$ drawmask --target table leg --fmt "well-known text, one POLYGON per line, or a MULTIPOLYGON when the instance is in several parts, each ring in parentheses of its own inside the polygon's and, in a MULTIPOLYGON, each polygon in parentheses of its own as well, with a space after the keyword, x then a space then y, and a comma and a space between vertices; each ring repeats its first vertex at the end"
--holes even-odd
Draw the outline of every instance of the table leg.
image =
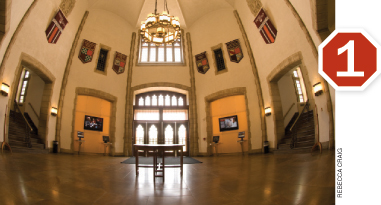
POLYGON ((164 160, 165 158, 165 154, 164 156, 165 152, 163 148, 162 151, 162 160, 163 158, 162 162, 163 176, 163 183, 164 181, 165 177, 164 179, 165 173, 165 164, 164 160))
POLYGON ((78 156, 80 154, 81 146, 82 142, 79 142, 79 143, 78 156))
POLYGON ((138 156, 139 158, 138 154, 139 156, 138 150, 135 146, 136 151, 135 149, 135 154, 136 168, 136 175, 140 174, 139 173, 139 168, 138 167, 139 163, 139 159, 138 156))
POLYGON ((181 146, 181 152, 180 150, 181 154, 180 163, 181 167, 180 168, 180 173, 182 177, 183 175, 183 149, 181 146))

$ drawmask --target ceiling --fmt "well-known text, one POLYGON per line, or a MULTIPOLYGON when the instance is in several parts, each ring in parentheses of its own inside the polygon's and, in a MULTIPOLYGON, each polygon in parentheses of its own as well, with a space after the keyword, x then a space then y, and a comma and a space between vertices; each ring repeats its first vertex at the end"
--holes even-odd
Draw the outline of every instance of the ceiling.
MULTIPOLYGON (((234 8, 235 0, 167 0, 168 9, 171 15, 179 17, 180 21, 181 28, 188 28, 196 21, 203 16, 209 13, 217 10, 222 9, 234 8)), ((89 9, 102 9, 113 13, 120 16, 128 22, 132 26, 140 27, 141 21, 144 21, 149 13, 153 13, 155 9, 155 0, 88 0, 89 9)), ((164 0, 157 0, 157 12, 160 13, 164 10, 164 0)))

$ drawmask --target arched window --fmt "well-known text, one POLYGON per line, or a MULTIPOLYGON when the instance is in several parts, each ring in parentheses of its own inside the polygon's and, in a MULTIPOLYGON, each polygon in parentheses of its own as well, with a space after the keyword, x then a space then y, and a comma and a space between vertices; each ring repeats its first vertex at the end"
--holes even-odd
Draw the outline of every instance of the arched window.
POLYGON ((157 106, 157 97, 158 96, 154 95, 152 97, 152 106, 157 106))
POLYGON ((171 96, 167 95, 165 97, 165 106, 170 106, 170 97, 171 96))
POLYGON ((163 96, 160 94, 159 99, 159 106, 163 106, 164 104, 163 96))
POLYGON ((150 129, 149 130, 149 144, 157 144, 158 132, 158 131, 155 125, 151 125, 150 129))
POLYGON ((172 126, 171 125, 167 125, 167 127, 165 129, 165 144, 173 144, 173 135, 174 135, 172 126))
POLYGON ((179 103, 178 104, 179 106, 183 106, 184 105, 183 98, 181 96, 179 99, 179 103))
POLYGON ((139 126, 136 128, 136 142, 134 143, 139 144, 144 144, 144 130, 142 126, 141 125, 137 125, 139 126))
POLYGON ((139 106, 144 106, 144 101, 143 97, 140 97, 139 100, 139 106))
POLYGON ((179 128, 178 134, 179 136, 179 144, 184 144, 185 146, 184 145, 183 150, 185 153, 187 145, 186 142, 186 129, 184 125, 181 125, 179 128))
POLYGON ((145 103, 146 106, 150 106, 150 97, 148 96, 146 96, 145 103))
POLYGON ((172 106, 177 106, 177 100, 176 96, 173 96, 172 99, 172 106))

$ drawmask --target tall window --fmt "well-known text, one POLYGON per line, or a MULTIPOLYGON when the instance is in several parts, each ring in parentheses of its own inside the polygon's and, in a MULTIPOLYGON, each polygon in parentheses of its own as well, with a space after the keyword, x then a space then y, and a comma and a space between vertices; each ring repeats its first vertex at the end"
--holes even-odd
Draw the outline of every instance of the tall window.
POLYGON ((186 129, 184 125, 181 125, 179 128, 178 134, 179 136, 179 144, 185 144, 184 148, 183 146, 183 151, 186 151, 187 144, 186 143, 187 139, 186 141, 186 129))
POLYGON ((293 70, 293 79, 295 87, 295 91, 297 96, 297 100, 300 104, 301 103, 306 101, 305 96, 303 89, 304 89, 304 84, 302 78, 300 77, 301 75, 299 68, 297 68, 293 70))
POLYGON ((157 144, 158 135, 158 131, 155 125, 151 125, 151 126, 149 130, 149 144, 157 144))
POLYGON ((165 144, 173 144, 173 134, 174 136, 173 127, 172 129, 171 125, 167 125, 167 127, 165 129, 165 144))
POLYGON ((25 70, 20 90, 19 101, 17 102, 22 103, 24 103, 26 94, 27 88, 29 82, 30 76, 30 72, 27 70, 25 70))
POLYGON ((157 64, 163 63, 161 64, 181 64, 184 62, 183 59, 182 45, 181 38, 178 38, 174 43, 170 44, 163 44, 159 46, 154 45, 156 44, 151 43, 147 43, 142 39, 140 43, 139 58, 139 64, 148 64, 152 63, 157 64))
POLYGON ((142 126, 140 125, 139 125, 136 130, 136 144, 144 144, 144 130, 142 126))
POLYGON ((107 58, 108 52, 108 50, 104 49, 100 49, 100 51, 97 65, 96 69, 103 72, 105 71, 107 58))

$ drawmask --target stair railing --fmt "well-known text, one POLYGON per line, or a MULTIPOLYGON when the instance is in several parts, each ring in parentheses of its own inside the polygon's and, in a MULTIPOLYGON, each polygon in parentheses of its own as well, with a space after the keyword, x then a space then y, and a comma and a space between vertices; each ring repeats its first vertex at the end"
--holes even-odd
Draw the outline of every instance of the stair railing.
POLYGON ((290 107, 286 113, 283 117, 283 121, 286 117, 290 112, 292 108, 295 104, 294 102, 290 107))
POLYGON ((304 106, 302 110, 299 114, 295 121, 292 125, 289 130, 290 130, 292 136, 290 146, 291 149, 295 148, 297 141, 297 131, 293 131, 294 126, 295 126, 303 112, 307 109, 308 111, 309 105, 309 100, 307 100, 305 105, 304 106))
POLYGON ((30 136, 30 132, 34 131, 33 130, 33 129, 29 123, 21 110, 21 108, 19 106, 17 101, 15 100, 14 99, 15 107, 21 114, 26 124, 25 129, 25 134, 24 141, 27 145, 27 147, 31 148, 32 146, 30 136))
POLYGON ((28 102, 28 103, 36 117, 37 117, 38 120, 40 120, 40 117, 39 116, 30 102, 28 102))

